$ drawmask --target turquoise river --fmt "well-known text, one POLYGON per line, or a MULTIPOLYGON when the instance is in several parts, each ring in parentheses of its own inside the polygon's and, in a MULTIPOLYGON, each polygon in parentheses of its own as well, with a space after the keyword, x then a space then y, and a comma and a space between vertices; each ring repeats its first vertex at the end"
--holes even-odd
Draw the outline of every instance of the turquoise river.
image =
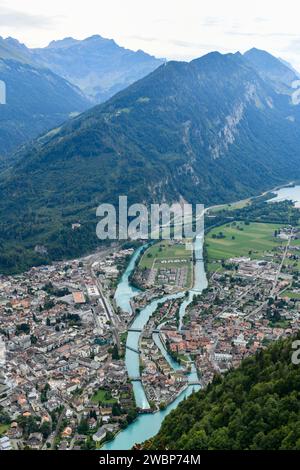
MULTIPOLYGON (((132 448, 136 443, 140 443, 156 434, 159 430, 162 422, 166 415, 176 408, 181 401, 200 386, 189 385, 165 410, 153 413, 141 413, 136 420, 124 430, 119 433, 112 441, 104 444, 101 450, 127 450, 132 448)), ((203 289, 207 287, 207 281, 203 259, 203 235, 200 235, 195 238, 193 249, 195 254, 194 277, 194 284, 187 297, 182 303, 180 309, 180 326, 186 309, 192 300, 194 295, 201 293, 203 289)), ((131 299, 139 292, 131 286, 129 280, 130 275, 134 269, 138 258, 142 249, 142 246, 134 253, 126 270, 121 279, 115 294, 115 299, 116 305, 124 311, 131 312, 131 299)), ((150 317, 156 309, 158 304, 167 300, 183 297, 184 293, 181 292, 176 294, 170 295, 154 300, 145 307, 137 316, 132 324, 132 328, 137 329, 143 329, 150 317)), ((132 350, 126 349, 126 365, 130 379, 131 378, 140 376, 139 365, 139 355, 132 350)), ((146 409, 149 407, 145 392, 141 382, 137 381, 132 381, 136 403, 139 408, 146 409)), ((170 357, 164 348, 157 333, 153 337, 157 345, 161 350, 163 354, 174 369, 180 368, 179 364, 170 357)), ((134 349, 139 349, 139 338, 141 333, 128 332, 127 345, 134 349)), ((197 374, 193 365, 189 377, 189 381, 194 382, 197 378, 197 374)))

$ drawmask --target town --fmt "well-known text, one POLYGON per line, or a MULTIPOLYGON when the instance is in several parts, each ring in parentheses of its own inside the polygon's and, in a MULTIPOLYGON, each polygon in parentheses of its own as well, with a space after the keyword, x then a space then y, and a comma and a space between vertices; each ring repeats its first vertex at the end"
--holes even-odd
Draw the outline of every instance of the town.
POLYGON ((128 258, 134 250, 124 250, 111 254, 104 254, 83 260, 70 261, 32 269, 26 273, 15 276, 1 276, 0 281, 1 364, 0 387, 0 431, 3 437, 0 443, 3 448, 60 449, 93 448, 100 442, 131 422, 136 417, 136 409, 131 385, 128 378, 123 358, 118 354, 119 334, 127 328, 122 323, 122 317, 114 314, 109 302, 102 294, 99 279, 104 277, 109 285, 113 285, 118 272, 117 266, 128 258))
POLYGON ((147 410, 137 408, 132 384, 134 380, 141 380, 152 413, 164 409, 190 385, 189 377, 191 366, 195 367, 197 379, 193 381, 194 385, 205 387, 215 376, 239 365, 242 359, 267 346, 270 342, 297 332, 300 327, 300 283, 298 275, 300 243, 300 233, 296 227, 261 224, 237 223, 231 221, 223 227, 211 230, 205 239, 206 267, 209 278, 208 287, 200 294, 195 292, 186 309, 180 308, 190 295, 179 279, 193 279, 193 260, 190 252, 176 241, 145 247, 135 266, 135 272, 147 272, 146 282, 131 300, 131 311, 124 311, 115 304, 114 295, 118 284, 135 249, 116 245, 83 258, 33 268, 24 274, 0 277, 0 319, 1 327, 0 360, 0 445, 2 449, 93 449, 98 448, 135 420, 139 413, 147 410), (126 339, 134 320, 145 306, 153 300, 172 293, 170 298, 159 303, 140 333, 138 346, 140 377, 129 377, 125 362, 126 339), (173 260, 174 268, 161 268, 169 273, 156 275, 148 286, 150 273, 159 263, 171 265, 173 260), (255 233, 255 246, 260 248, 254 251, 251 244, 251 232, 255 233))

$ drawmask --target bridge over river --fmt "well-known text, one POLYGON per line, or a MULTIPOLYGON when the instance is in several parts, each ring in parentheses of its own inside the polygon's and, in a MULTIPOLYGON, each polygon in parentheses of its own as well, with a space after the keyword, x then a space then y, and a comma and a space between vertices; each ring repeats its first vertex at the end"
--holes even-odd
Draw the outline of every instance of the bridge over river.
MULTIPOLYGON (((141 333, 143 330, 140 328, 130 328, 129 327, 128 332, 134 332, 141 333)), ((160 330, 156 329, 151 332, 155 333, 160 333, 160 330)))
POLYGON ((128 345, 126 345, 126 349, 127 349, 134 352, 138 354, 140 354, 140 351, 139 350, 132 347, 128 345))

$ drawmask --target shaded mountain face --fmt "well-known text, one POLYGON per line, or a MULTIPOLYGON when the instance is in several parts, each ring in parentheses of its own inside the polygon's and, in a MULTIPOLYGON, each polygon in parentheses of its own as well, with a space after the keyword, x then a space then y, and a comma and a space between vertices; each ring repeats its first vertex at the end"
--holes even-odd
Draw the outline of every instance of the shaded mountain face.
POLYGON ((30 52, 25 45, 10 37, 5 39, 0 36, 0 59, 10 59, 15 60, 27 63, 32 61, 30 52))
MULTIPOLYGON (((28 63, 9 58, 5 59, 0 59, 0 80, 6 84, 6 104, 0 105, 0 160, 4 161, 17 147, 65 121, 71 116, 79 113, 90 107, 90 103, 83 95, 80 90, 49 70, 33 66, 28 63)), ((18 56, 7 48, 7 56, 18 56)), ((1 56, 1 42, 0 44, 0 58, 1 56)))
POLYGON ((282 63, 291 70, 292 70, 297 77, 298 78, 300 78, 300 74, 299 71, 298 71, 287 61, 286 60, 279 57, 278 59, 279 59, 281 63, 282 63))
POLYGON ((77 86, 96 104, 105 101, 119 91, 125 88, 137 80, 147 75, 164 62, 141 51, 134 52, 119 46, 112 40, 106 39, 98 35, 82 40, 76 40, 72 38, 67 38, 63 40, 51 42, 48 47, 40 49, 31 49, 32 58, 38 63, 48 68, 77 86))
POLYGON ((37 141, 19 157, 13 169, 0 177, 1 252, 0 269, 14 269, 22 259, 22 267, 37 261, 32 252, 36 244, 43 244, 49 252, 47 260, 78 254, 95 246, 97 242, 95 231, 97 220, 95 215, 96 207, 102 202, 116 203, 119 195, 128 195, 130 202, 172 202, 184 199, 188 202, 210 204, 243 198, 300 176, 299 155, 300 132, 299 121, 299 106, 292 105, 287 95, 276 93, 273 87, 258 74, 241 55, 212 53, 190 63, 170 62, 118 94, 109 101, 90 110, 37 141), (80 221, 82 225, 80 230, 72 233, 71 224, 80 221))
POLYGON ((294 91, 294 85, 299 79, 299 75, 288 63, 276 58, 267 52, 254 48, 245 53, 244 56, 251 65, 260 75, 264 79, 270 82, 276 91, 280 93, 292 94, 294 91))

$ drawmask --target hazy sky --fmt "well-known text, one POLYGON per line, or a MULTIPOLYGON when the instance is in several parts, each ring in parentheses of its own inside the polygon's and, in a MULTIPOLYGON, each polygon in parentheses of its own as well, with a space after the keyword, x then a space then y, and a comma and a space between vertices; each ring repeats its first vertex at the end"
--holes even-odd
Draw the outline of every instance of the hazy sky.
POLYGON ((300 11, 299 0, 286 0, 282 2, 274 0, 111 0, 86 0, 79 2, 72 0, 0 0, 0 35, 4 37, 11 36, 15 37, 29 46, 44 46, 52 40, 70 36, 80 39, 95 34, 114 39, 121 45, 135 50, 142 49, 157 56, 183 60, 198 57, 212 50, 226 52, 239 50, 243 51, 254 46, 265 49, 288 60, 300 70, 300 29, 299 25, 300 11))

